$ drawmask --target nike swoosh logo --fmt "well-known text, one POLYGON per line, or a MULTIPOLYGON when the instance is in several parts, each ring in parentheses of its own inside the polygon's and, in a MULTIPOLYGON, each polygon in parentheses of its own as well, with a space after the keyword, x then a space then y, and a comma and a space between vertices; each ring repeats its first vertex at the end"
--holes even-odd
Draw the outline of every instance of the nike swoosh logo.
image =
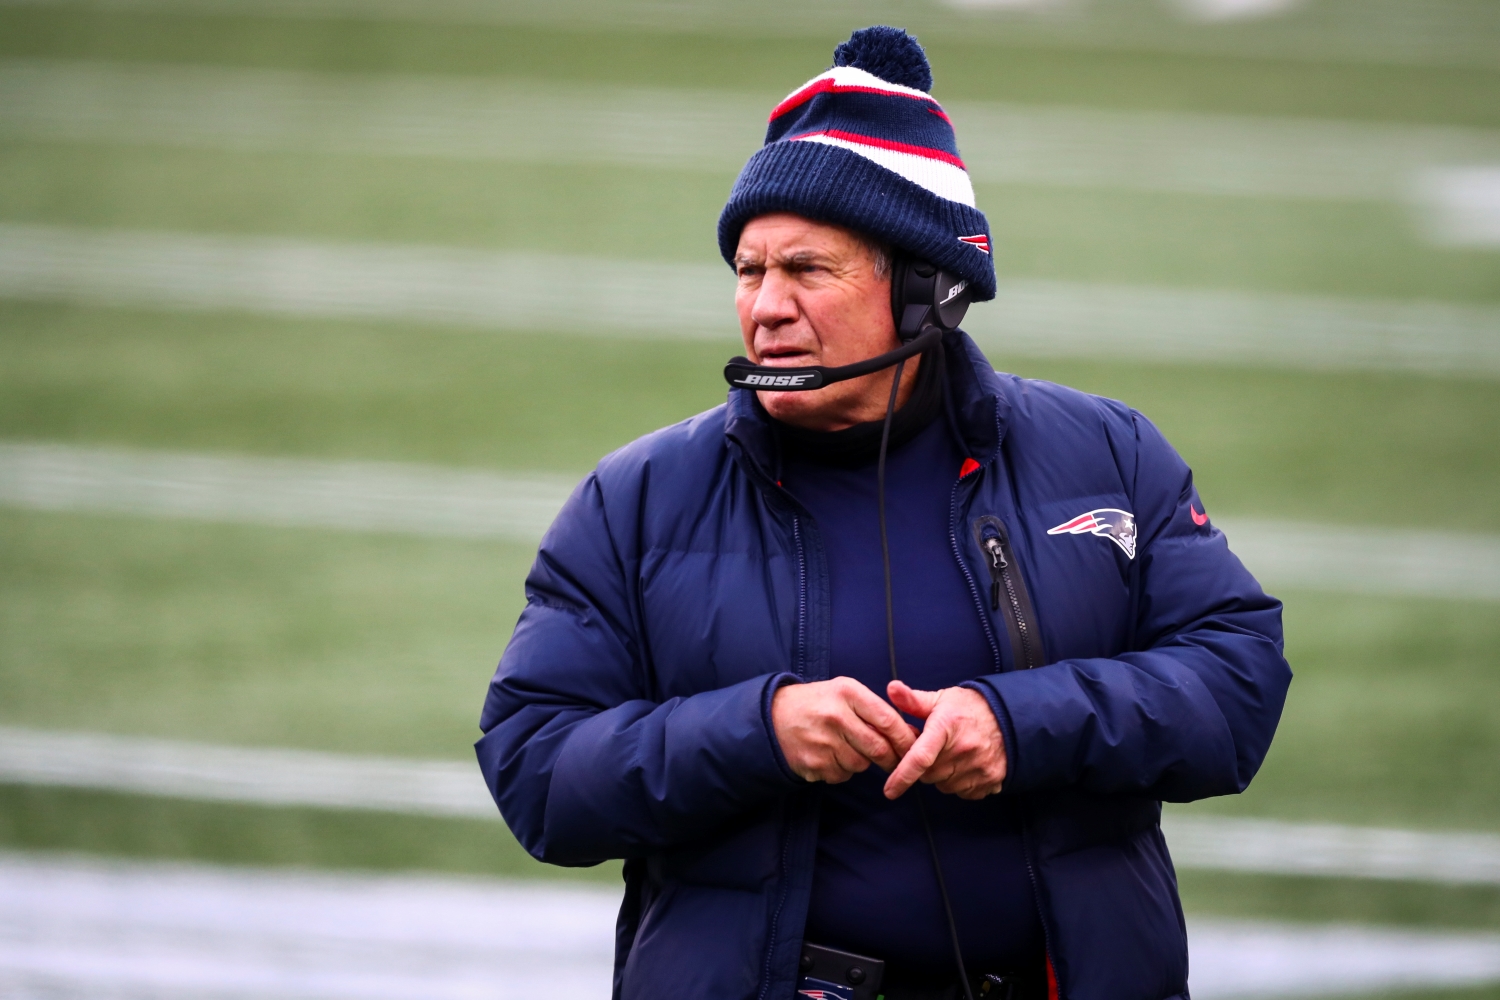
POLYGON ((1190 503, 1190 513, 1195 524, 1199 526, 1205 525, 1209 519, 1206 512, 1200 514, 1190 503))

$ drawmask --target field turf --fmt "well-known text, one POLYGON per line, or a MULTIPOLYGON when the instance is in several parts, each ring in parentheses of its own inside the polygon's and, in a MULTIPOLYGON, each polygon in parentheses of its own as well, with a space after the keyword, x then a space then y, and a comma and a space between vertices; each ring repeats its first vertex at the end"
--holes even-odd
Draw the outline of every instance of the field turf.
MULTIPOLYGON (((485 685, 522 602, 525 546, 0 510, 0 723, 257 745, 467 759, 485 685)), ((723 400, 717 368, 737 342, 598 339, 585 329, 468 333, 406 322, 348 322, 0 300, 0 439, 585 473, 604 452, 723 400)), ((716 260, 712 226, 733 175, 683 170, 171 148, 142 143, 67 142, 0 133, 0 222, 516 249, 698 263, 716 260)), ((1089 362, 1006 358, 998 366, 1124 399, 1154 417, 1192 465, 1210 512, 1323 523, 1495 532, 1500 521, 1500 382, 1476 378, 1152 364, 1121 356, 1089 362)), ((1292 819, 1500 832, 1500 617, 1494 603, 1284 593, 1294 685, 1277 743, 1249 794, 1190 809, 1292 819)), ((978 195, 993 224, 1002 275, 1063 280, 1500 305, 1500 252, 1429 245, 1407 206, 985 184, 978 195)), ((300 19, 0 5, 0 57, 426 74, 724 90, 775 97, 824 67, 838 33, 739 38, 731 32, 300 19)), ((1500 66, 1406 64, 1096 49, 939 32, 931 47, 941 99, 1500 128, 1500 66)), ((565 874, 531 863, 497 823, 176 802, 44 788, 0 787, 0 845, 223 861, 614 879, 615 867, 565 874)), ((1182 882, 1190 912, 1500 929, 1500 890, 1188 872, 1182 882)), ((1493 990, 1445 993, 1441 997, 1498 997, 1493 990)))

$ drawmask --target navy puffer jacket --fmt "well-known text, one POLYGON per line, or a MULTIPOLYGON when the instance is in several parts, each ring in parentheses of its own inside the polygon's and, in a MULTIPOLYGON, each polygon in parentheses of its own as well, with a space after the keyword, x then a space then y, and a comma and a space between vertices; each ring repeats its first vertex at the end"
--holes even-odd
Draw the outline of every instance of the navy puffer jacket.
MULTIPOLYGON (((626 889, 618 925, 616 998, 791 999, 811 885, 820 791, 789 772, 769 725, 769 700, 780 683, 828 677, 831 600, 818 527, 776 482, 776 439, 747 392, 735 389, 726 404, 641 439, 610 455, 580 484, 544 538, 527 583, 528 602, 487 694, 476 753, 502 816, 528 851, 543 862, 577 866, 624 858, 626 889)), ((1028 857, 1058 993, 1065 1000, 1161 1000, 1187 996, 1188 950, 1175 876, 1159 825, 1160 803, 1235 793, 1245 789, 1269 749, 1291 676, 1282 654, 1280 604, 1263 592, 1204 515, 1189 470, 1152 424, 1126 406, 1059 386, 996 373, 966 335, 953 333, 946 353, 954 420, 972 459, 953 473, 949 551, 970 581, 974 602, 951 613, 979 615, 991 639, 993 662, 975 664, 973 684, 996 709, 1011 757, 1006 794, 1022 804, 1028 857), (1097 533, 1048 531, 1099 511, 1097 533)))

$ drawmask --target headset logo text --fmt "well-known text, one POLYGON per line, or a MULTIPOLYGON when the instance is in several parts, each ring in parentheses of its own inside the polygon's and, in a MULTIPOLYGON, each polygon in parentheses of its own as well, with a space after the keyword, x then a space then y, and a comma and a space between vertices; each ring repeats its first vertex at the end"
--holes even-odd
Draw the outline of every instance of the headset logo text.
POLYGON ((812 373, 807 373, 796 375, 767 375, 751 374, 738 381, 738 384, 748 386, 753 385, 763 387, 786 386, 800 386, 815 377, 812 373))

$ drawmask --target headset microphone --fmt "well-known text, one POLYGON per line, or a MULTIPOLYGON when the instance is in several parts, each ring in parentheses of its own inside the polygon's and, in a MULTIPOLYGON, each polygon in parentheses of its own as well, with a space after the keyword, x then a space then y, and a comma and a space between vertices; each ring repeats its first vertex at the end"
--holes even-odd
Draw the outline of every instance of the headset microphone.
POLYGON ((957 328, 971 302, 972 294, 969 283, 922 260, 898 257, 893 265, 891 292, 892 314, 903 346, 860 362, 832 368, 823 366, 787 367, 757 365, 743 357, 732 358, 725 366, 724 377, 732 387, 776 391, 798 391, 815 390, 836 382, 868 375, 900 363, 933 346, 945 332, 957 328))

